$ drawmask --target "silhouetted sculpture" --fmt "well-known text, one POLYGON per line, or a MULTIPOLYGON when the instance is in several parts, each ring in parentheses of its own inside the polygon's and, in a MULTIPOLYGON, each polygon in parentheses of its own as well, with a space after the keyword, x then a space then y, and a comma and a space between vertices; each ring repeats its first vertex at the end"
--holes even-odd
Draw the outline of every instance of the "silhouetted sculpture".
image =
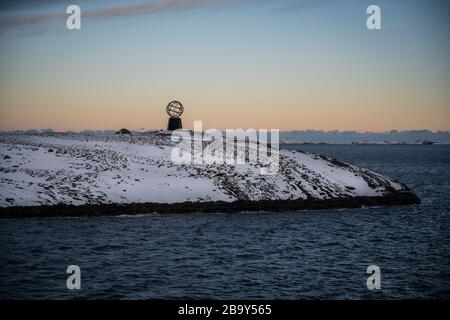
POLYGON ((180 102, 176 101, 172 101, 167 105, 166 110, 167 113, 170 117, 168 123, 167 130, 171 131, 179 129, 182 129, 182 122, 180 117, 182 114, 184 110, 183 106, 180 102))

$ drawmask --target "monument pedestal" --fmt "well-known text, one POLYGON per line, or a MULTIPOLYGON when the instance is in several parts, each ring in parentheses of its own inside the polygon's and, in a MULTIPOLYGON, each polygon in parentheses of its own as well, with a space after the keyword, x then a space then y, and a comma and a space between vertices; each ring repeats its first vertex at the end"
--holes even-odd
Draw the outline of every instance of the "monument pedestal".
POLYGON ((167 130, 171 131, 179 129, 182 129, 182 123, 181 118, 176 118, 170 117, 168 123, 167 130))

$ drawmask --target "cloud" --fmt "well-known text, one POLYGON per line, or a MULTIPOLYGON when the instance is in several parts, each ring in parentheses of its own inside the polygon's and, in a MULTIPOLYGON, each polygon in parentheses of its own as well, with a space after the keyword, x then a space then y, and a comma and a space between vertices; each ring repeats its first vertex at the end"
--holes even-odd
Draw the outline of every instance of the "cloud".
POLYGON ((62 3, 63 0, 40 0, 39 2, 35 0, 4 0, 0 1, 0 11, 5 10, 18 9, 25 8, 36 7, 36 5, 42 6, 42 5, 54 3, 62 3))
MULTIPOLYGON (((155 0, 139 3, 124 5, 111 6, 95 10, 83 10, 82 5, 79 6, 82 8, 82 18, 94 19, 99 18, 128 17, 129 16, 151 14, 199 8, 209 6, 240 3, 261 2, 256 0, 250 1, 224 0, 155 0)), ((39 26, 47 25, 55 21, 64 20, 68 17, 65 12, 49 12, 51 13, 25 14, 4 15, 0 16, 0 29, 5 29, 18 27, 39 26)), ((13 1, 7 1, 0 6, 0 10, 5 11, 22 7, 31 6, 31 1, 27 0, 16 5, 13 1)), ((48 4, 59 2, 54 0, 45 2, 48 4)))
MULTIPOLYGON (((82 19, 102 19, 127 17, 139 15, 145 15, 186 10, 207 7, 229 6, 261 5, 271 3, 275 3, 285 10, 302 10, 314 8, 326 5, 334 5, 335 1, 325 0, 287 0, 283 1, 277 0, 154 0, 144 1, 137 3, 109 6, 93 10, 83 10, 83 1, 76 1, 70 3, 66 0, 43 0, 38 2, 34 0, 2 0, 0 3, 0 35, 12 29, 20 30, 18 31, 26 34, 30 34, 30 30, 28 31, 19 29, 24 29, 48 30, 52 22, 63 21, 68 17, 65 11, 30 14, 30 13, 20 13, 21 9, 34 9, 56 4, 60 5, 64 8, 70 4, 79 4, 81 8, 82 19), (10 11, 19 13, 9 14, 10 11)), ((357 0, 340 0, 346 3, 357 0)))

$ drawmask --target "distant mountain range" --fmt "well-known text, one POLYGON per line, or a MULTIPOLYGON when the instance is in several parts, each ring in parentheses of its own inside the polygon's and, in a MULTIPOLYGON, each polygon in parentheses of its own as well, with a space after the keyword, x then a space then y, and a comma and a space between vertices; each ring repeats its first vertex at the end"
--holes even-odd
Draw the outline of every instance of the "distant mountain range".
POLYGON ((401 131, 393 130, 386 132, 367 132, 345 131, 298 130, 298 131, 281 132, 280 137, 281 143, 318 143, 341 144, 406 144, 430 144, 435 143, 450 144, 450 131, 444 131, 415 130, 401 131))

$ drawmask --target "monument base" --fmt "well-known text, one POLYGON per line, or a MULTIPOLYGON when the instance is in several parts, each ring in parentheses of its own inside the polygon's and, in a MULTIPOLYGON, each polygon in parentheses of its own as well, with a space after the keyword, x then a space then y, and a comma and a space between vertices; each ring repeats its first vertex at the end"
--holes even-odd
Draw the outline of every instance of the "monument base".
POLYGON ((167 129, 167 130, 171 131, 179 129, 182 129, 182 123, 181 118, 169 118, 167 129))

